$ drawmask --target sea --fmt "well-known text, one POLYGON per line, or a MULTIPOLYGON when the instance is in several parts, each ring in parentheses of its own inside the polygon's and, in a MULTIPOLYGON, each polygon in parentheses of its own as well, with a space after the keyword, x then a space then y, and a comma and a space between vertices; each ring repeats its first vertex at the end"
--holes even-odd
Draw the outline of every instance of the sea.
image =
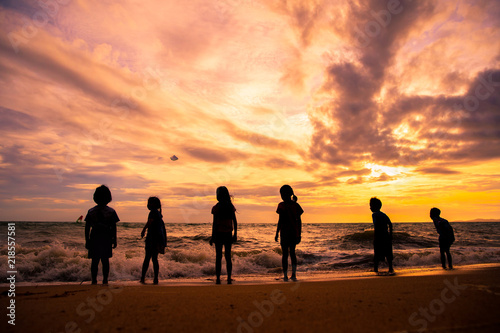
MULTIPOLYGON (((28 285, 43 283, 81 283, 90 280, 90 264, 84 244, 84 223, 67 222, 0 222, 0 283, 6 282, 12 263, 8 261, 9 256, 14 254, 8 247, 8 223, 14 224, 15 258, 16 281, 28 285)), ((370 272, 373 268, 373 225, 369 223, 303 223, 302 243, 297 245, 298 277, 325 276, 348 272, 370 272)), ((159 256, 161 281, 210 281, 215 276, 215 247, 209 245, 211 223, 188 224, 184 223, 166 223, 168 246, 166 253, 159 256)), ((276 224, 240 223, 238 227, 238 241, 232 246, 233 278, 237 281, 253 280, 271 281, 281 276, 281 247, 274 240, 276 224)), ((438 236, 432 222, 420 223, 393 223, 394 230, 393 241, 395 270, 432 267, 440 267, 438 236)), ((456 240, 451 249, 455 267, 477 264, 500 264, 500 222, 453 222, 456 240)), ((110 261, 110 281, 139 281, 144 254, 144 240, 139 236, 145 223, 130 223, 118 222, 118 244, 110 261)), ((227 273, 223 259, 223 274, 227 273)), ((151 267, 147 279, 152 277, 151 267)))

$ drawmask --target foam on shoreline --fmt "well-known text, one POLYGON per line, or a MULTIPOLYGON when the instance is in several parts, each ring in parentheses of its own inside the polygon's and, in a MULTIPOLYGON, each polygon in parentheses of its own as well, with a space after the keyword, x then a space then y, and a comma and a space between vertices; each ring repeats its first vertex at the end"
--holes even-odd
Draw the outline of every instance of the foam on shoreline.
MULTIPOLYGON (((385 271, 383 267, 378 275, 372 271, 360 270, 341 270, 329 272, 318 272, 298 273, 298 278, 299 282, 326 282, 333 281, 385 277, 385 271)), ((429 267, 395 268, 396 274, 392 277, 415 276, 424 276, 454 274, 465 274, 472 271, 494 268, 500 268, 500 264, 496 263, 488 264, 477 264, 458 266, 451 270, 444 270, 439 266, 429 267)), ((284 283, 279 274, 274 275, 241 275, 233 277, 233 285, 262 285, 284 283)), ((207 286, 215 284, 215 277, 205 277, 201 278, 185 278, 159 279, 159 285, 164 286, 207 286)), ((16 283, 16 287, 24 288, 26 287, 91 285, 91 281, 83 281, 79 282, 42 282, 38 283, 22 282, 16 283)), ((110 286, 136 286, 140 285, 138 281, 134 280, 116 280, 108 282, 110 286)), ((152 285, 152 279, 146 279, 146 285, 152 285)), ((222 275, 222 283, 226 284, 226 276, 222 275)), ((7 283, 1 283, 0 288, 9 286, 7 283)), ((286 283, 294 283, 291 280, 286 283)))

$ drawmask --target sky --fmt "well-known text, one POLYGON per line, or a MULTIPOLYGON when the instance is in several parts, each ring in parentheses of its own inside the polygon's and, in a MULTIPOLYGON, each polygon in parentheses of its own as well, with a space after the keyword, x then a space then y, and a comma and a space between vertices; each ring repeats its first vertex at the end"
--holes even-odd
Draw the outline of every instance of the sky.
POLYGON ((161 198, 165 222, 211 222, 211 207, 216 203, 215 188, 226 185, 233 196, 239 222, 277 223, 276 205, 281 201, 279 189, 284 183, 292 186, 305 212, 303 222, 370 222, 369 198, 377 196, 393 222, 430 222, 429 209, 438 206, 447 220, 500 219, 500 1, 438 1, 224 0, 158 1, 48 0, 44 1, 8 0, 0 2, 0 220, 31 221, 74 221, 94 205, 92 198, 94 188, 105 183, 113 193, 111 205, 125 223, 146 221, 148 196, 161 198))

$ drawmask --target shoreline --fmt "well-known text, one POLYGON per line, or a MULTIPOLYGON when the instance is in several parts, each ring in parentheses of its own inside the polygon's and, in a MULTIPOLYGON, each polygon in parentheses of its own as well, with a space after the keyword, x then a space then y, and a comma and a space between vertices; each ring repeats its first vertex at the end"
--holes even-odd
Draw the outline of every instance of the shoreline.
MULTIPOLYGON (((443 332, 497 332, 500 328, 498 313, 500 306, 500 264, 462 267, 449 271, 441 270, 439 274, 433 269, 417 272, 411 270, 392 276, 379 277, 374 275, 325 280, 300 280, 296 282, 279 282, 259 284, 249 283, 216 285, 211 283, 192 285, 169 284, 160 282, 159 286, 109 282, 109 286, 84 284, 80 285, 16 286, 16 326, 6 326, 6 316, 2 316, 0 327, 6 327, 9 332, 39 331, 44 332, 99 332, 106 331, 133 332, 142 331, 163 332, 167 331, 184 332, 322 332, 326 331, 355 332, 417 332, 424 329, 443 332)), ((3 307, 8 298, 3 292, 0 301, 3 307)))
MULTIPOLYGON (((378 275, 372 271, 362 270, 364 269, 346 270, 340 269, 336 271, 322 272, 297 272, 298 278, 300 282, 326 282, 344 280, 385 277, 384 273, 387 269, 383 265, 378 275)), ((401 277, 406 276, 416 276, 439 275, 449 272, 454 272, 458 274, 471 270, 494 268, 500 268, 500 263, 482 263, 457 266, 451 271, 442 269, 440 265, 429 267, 413 267, 409 268, 405 267, 395 267, 396 272, 395 276, 401 277)), ((281 279, 281 273, 277 274, 257 275, 237 275, 233 276, 233 281, 235 285, 256 285, 284 283, 281 279)), ((205 276, 203 277, 160 279, 158 285, 165 286, 208 286, 215 283, 215 276, 205 276)), ((16 287, 61 286, 70 286, 91 285, 90 279, 85 281, 51 282, 16 282, 16 287)), ((119 286, 134 286, 139 284, 138 280, 110 280, 108 285, 119 286)), ((0 288, 4 288, 8 287, 9 283, 0 283, 0 288)), ((152 284, 152 278, 146 278, 146 285, 152 284)), ((224 284, 227 277, 222 273, 221 278, 224 284)), ((97 284, 101 286, 101 275, 97 284)))

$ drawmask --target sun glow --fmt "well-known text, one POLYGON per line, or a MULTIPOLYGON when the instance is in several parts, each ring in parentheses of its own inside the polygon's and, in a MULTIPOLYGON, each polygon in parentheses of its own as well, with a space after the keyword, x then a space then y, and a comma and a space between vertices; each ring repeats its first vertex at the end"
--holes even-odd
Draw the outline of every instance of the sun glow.
POLYGON ((364 166, 368 169, 372 170, 370 176, 373 177, 378 177, 382 175, 383 174, 385 174, 392 177, 393 176, 398 176, 407 173, 409 170, 409 168, 403 167, 394 167, 381 165, 370 163, 366 163, 364 166))

